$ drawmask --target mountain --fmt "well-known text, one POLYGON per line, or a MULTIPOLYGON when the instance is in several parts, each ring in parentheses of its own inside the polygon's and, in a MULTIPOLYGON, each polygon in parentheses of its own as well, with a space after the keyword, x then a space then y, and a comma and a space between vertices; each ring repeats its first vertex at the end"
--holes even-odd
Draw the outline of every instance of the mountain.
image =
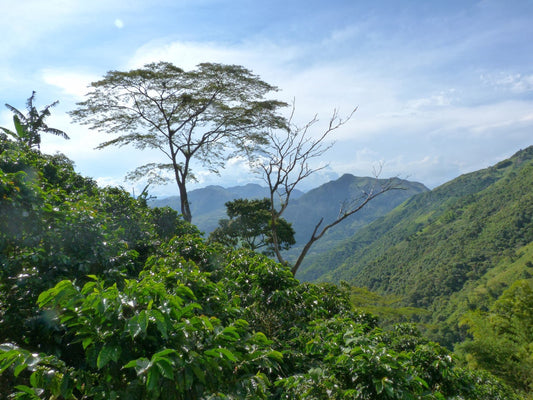
MULTIPOLYGON (((364 193, 388 183, 389 179, 379 179, 367 177, 359 177, 349 174, 345 174, 338 179, 324 184, 307 192, 298 198, 291 200, 283 216, 288 221, 292 223, 295 231, 296 245, 287 252, 287 258, 291 260, 296 257, 311 235, 316 224, 323 218, 323 225, 328 224, 336 219, 341 208, 345 202, 363 200, 364 193)), ((384 215, 412 196, 428 191, 424 184, 394 178, 394 185, 400 189, 386 192, 368 203, 364 208, 336 226, 327 232, 325 236, 313 245, 309 255, 321 253, 332 248, 340 241, 352 236, 357 230, 384 215)))
MULTIPOLYGON (((216 185, 211 185, 204 188, 193 190, 189 192, 189 200, 194 224, 203 232, 208 234, 218 226, 219 219, 226 218, 226 212, 225 203, 239 198, 246 198, 251 199, 269 197, 269 193, 268 189, 257 184, 247 184, 245 185, 226 188, 216 185)), ((171 196, 166 198, 151 200, 149 204, 153 207, 163 207, 167 206, 180 211, 180 196, 171 196)), ((304 193, 295 189, 293 194, 296 199, 304 193)))
MULTIPOLYGON (((313 229, 320 219, 324 217, 324 224, 331 222, 337 217, 340 208, 344 202, 361 198, 363 193, 388 182, 388 180, 365 177, 357 177, 350 174, 346 174, 338 179, 324 184, 305 193, 295 190, 292 194, 290 202, 283 216, 287 221, 291 222, 295 231, 296 245, 290 250, 286 252, 287 259, 292 261, 299 253, 302 247, 311 235, 313 229)), ((314 245, 309 254, 316 254, 330 249, 332 244, 351 236, 363 226, 382 216, 412 196, 429 190, 423 184, 396 179, 397 185, 402 190, 392 190, 379 196, 354 215, 332 229, 319 241, 314 245)), ((268 189, 255 183, 227 188, 213 185, 191 191, 189 195, 194 224, 207 235, 218 226, 219 219, 227 218, 224 203, 239 198, 263 198, 269 196, 268 189)), ((180 205, 179 195, 166 198, 152 200, 149 205, 160 207, 168 206, 179 211, 180 205)))
POLYGON ((533 146, 518 152, 512 157, 486 169, 463 175, 431 191, 414 196, 382 218, 365 227, 330 251, 315 257, 300 272, 299 279, 338 282, 342 280, 384 294, 402 295, 404 305, 426 308, 431 312, 431 323, 436 325, 442 342, 446 342, 443 336, 449 335, 451 340, 456 340, 458 319, 467 309, 488 307, 501 293, 517 279, 530 278, 533 274, 533 146))

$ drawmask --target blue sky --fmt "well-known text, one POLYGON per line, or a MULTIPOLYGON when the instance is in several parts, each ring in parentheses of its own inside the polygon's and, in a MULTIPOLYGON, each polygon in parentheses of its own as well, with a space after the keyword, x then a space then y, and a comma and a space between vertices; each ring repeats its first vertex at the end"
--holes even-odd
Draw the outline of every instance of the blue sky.
MULTIPOLYGON (((0 104, 8 103, 22 110, 32 90, 36 90, 38 107, 60 100, 48 121, 49 125, 66 131, 71 137, 70 141, 50 136, 43 138, 42 150, 48 153, 62 152, 74 161, 79 172, 96 179, 102 184, 122 185, 130 191, 135 184, 122 181, 127 172, 146 162, 157 161, 158 153, 141 153, 129 148, 93 150, 99 143, 111 138, 73 123, 66 113, 82 100, 88 83, 100 79, 108 70, 127 70, 160 60, 169 61, 185 69, 191 69, 201 61, 243 65, 280 89, 275 97, 289 102, 296 99, 296 122, 305 123, 316 114, 324 124, 335 108, 343 115, 358 107, 351 121, 332 135, 335 145, 316 165, 328 165, 300 188, 306 189, 347 173, 368 177, 382 163, 382 177, 399 176, 434 187, 465 173, 489 166, 533 143, 533 1, 428 1, 289 0, 261 2, 253 0, 26 0, 15 2, 0 0, 0 24, 4 36, 0 44, 0 104)), ((211 184, 230 186, 258 180, 239 159, 233 159, 219 177, 197 169, 198 183, 189 185, 191 189, 211 184)), ((0 127, 12 125, 10 112, 3 107, 0 111, 0 127)), ((158 196, 176 194, 175 185, 151 189, 158 196)), ((315 132, 320 135, 323 125, 318 123, 315 132)))

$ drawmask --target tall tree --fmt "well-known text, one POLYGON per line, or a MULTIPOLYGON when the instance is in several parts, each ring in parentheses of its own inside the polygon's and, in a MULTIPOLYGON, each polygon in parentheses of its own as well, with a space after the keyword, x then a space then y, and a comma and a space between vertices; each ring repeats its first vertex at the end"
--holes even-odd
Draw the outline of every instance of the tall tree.
MULTIPOLYGON (((272 248, 279 262, 286 264, 286 261, 281 253, 278 228, 281 217, 288 205, 295 187, 312 174, 325 167, 314 167, 310 164, 312 160, 323 155, 333 145, 325 141, 331 133, 342 126, 351 119, 356 109, 342 119, 335 109, 326 128, 319 136, 311 137, 310 130, 318 121, 317 116, 303 126, 296 126, 292 121, 294 114, 294 104, 293 111, 287 125, 282 129, 268 131, 268 140, 270 144, 255 165, 263 177, 268 186, 270 194, 271 211, 272 248), (274 207, 275 203, 279 204, 278 208, 274 207)), ((391 179, 379 187, 373 187, 362 193, 360 197, 353 199, 347 199, 340 207, 337 218, 332 221, 324 223, 323 217, 317 222, 311 235, 291 269, 293 274, 295 275, 311 247, 317 241, 330 229, 357 212, 376 197, 392 189, 398 188, 391 179)), ((375 172, 376 177, 380 172, 375 172)))
POLYGON ((52 128, 45 123, 45 119, 50 115, 50 109, 58 104, 58 100, 47 106, 39 112, 35 106, 34 101, 36 92, 34 90, 26 102, 27 115, 16 108, 9 104, 4 104, 8 109, 14 113, 13 118, 15 130, 13 131, 6 128, 0 127, 1 130, 12 137, 17 141, 26 144, 31 148, 35 147, 40 148, 41 138, 41 132, 49 133, 69 139, 69 136, 64 132, 58 129, 52 128))
POLYGON ((286 120, 277 114, 277 110, 287 104, 279 101, 265 99, 265 94, 277 90, 243 67, 210 63, 199 64, 195 70, 186 71, 167 62, 146 64, 143 68, 125 72, 109 71, 102 80, 90 84, 92 89, 87 95, 87 100, 78 104, 78 108, 70 113, 73 119, 98 130, 118 136, 101 144, 97 147, 132 145, 138 149, 157 149, 166 156, 167 163, 150 163, 139 167, 128 175, 129 179, 137 180, 149 176, 151 182, 161 183, 169 179, 163 175, 163 171, 171 171, 178 186, 183 217, 190 222, 192 218, 186 187, 187 182, 195 179, 192 170, 192 163, 196 161, 211 172, 218 173, 229 157, 237 154, 252 157, 256 150, 267 143, 266 132, 269 128, 278 128, 285 125, 286 120))

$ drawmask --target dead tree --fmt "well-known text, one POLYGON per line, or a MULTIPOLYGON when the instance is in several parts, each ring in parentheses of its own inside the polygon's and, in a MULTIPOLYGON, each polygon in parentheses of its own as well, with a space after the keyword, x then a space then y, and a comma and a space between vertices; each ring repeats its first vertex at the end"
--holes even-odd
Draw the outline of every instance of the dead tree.
MULTIPOLYGON (((312 167, 310 163, 313 159, 320 157, 333 146, 333 142, 327 143, 326 140, 331 133, 349 121, 357 109, 356 108, 344 118, 339 117, 338 111, 334 110, 327 126, 321 135, 314 138, 310 136, 310 130, 318 121, 317 116, 300 128, 292 123, 295 108, 293 104, 292 112, 285 130, 271 131, 268 138, 271 145, 256 165, 269 189, 271 204, 272 247, 279 262, 283 264, 288 264, 281 254, 277 232, 277 223, 288 206, 292 193, 297 185, 312 174, 326 167, 312 167)), ((323 225, 323 217, 316 225, 308 241, 304 246, 291 271, 295 275, 312 245, 321 238, 330 229, 360 210, 373 199, 389 190, 399 188, 393 184, 394 180, 389 180, 383 185, 363 193, 360 198, 348 200, 341 206, 338 216, 333 222, 323 225)), ((375 175, 379 175, 378 171, 375 175)))

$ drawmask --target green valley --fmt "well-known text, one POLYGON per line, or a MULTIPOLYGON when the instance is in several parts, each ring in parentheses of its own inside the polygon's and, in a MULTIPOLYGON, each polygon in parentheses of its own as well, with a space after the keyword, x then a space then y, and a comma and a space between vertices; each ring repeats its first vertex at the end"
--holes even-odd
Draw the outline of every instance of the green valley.
POLYGON ((532 273, 533 209, 533 146, 489 168, 462 176, 431 191, 413 197, 384 217, 364 228, 330 252, 314 258, 307 269, 301 269, 300 279, 338 282, 344 280, 383 294, 393 294, 401 297, 403 305, 427 309, 432 317, 427 321, 441 342, 451 346, 465 335, 458 327, 458 321, 465 312, 473 308, 486 309, 510 286, 517 280, 530 278, 532 273))

